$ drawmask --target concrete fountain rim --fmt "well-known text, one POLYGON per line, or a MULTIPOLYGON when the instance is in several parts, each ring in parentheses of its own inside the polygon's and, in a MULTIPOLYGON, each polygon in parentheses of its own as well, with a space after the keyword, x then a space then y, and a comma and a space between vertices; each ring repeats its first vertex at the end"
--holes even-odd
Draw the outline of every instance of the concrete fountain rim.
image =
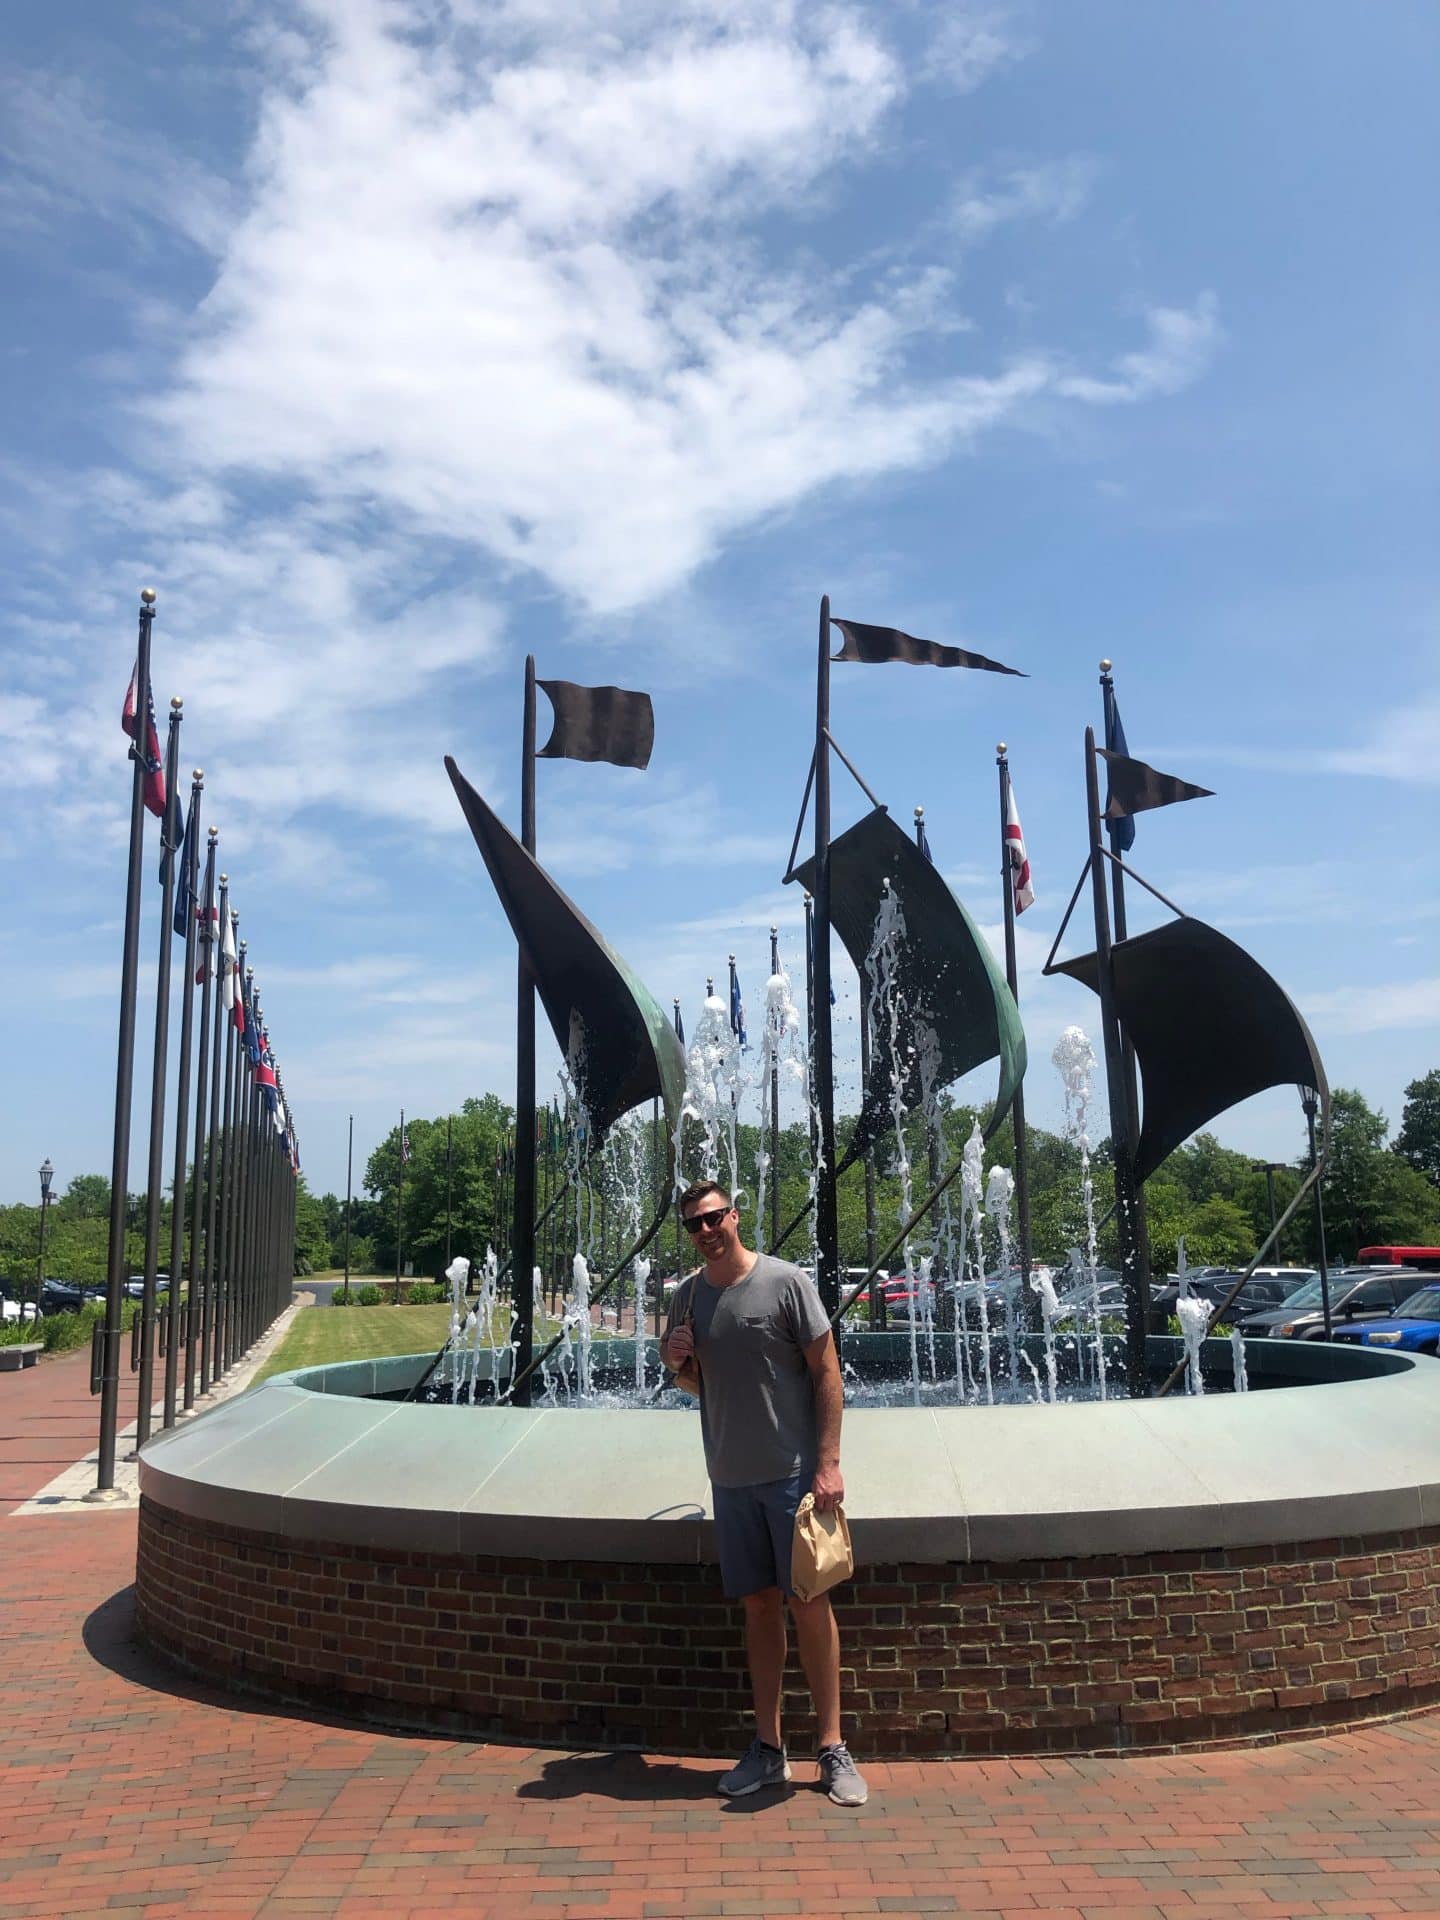
MULTIPOLYGON (((1401 1354, 1366 1354, 1366 1374, 1287 1391, 1101 1404, 853 1410, 845 1420, 847 1509, 860 1563, 1043 1561, 1349 1538, 1440 1526, 1440 1363, 1401 1354)), ((710 1502, 697 1424, 670 1410, 477 1409, 362 1398, 410 1385, 432 1356, 416 1355, 285 1374, 148 1443, 140 1457, 141 1496, 161 1509, 290 1541, 417 1552, 670 1564, 713 1562, 710 1502)), ((1299 1342, 1248 1342, 1256 1365, 1317 1366, 1299 1342)), ((1344 1370, 1349 1351, 1330 1347, 1323 1365, 1344 1370)))

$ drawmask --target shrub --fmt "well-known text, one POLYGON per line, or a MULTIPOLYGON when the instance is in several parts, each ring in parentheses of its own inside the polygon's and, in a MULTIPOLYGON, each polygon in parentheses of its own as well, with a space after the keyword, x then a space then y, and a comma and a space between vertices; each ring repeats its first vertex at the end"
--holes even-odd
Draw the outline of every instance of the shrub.
POLYGON ((406 1303, 412 1305, 431 1305, 443 1303, 446 1296, 445 1291, 439 1284, 418 1282, 410 1285, 405 1291, 406 1303))
POLYGON ((357 1304, 356 1297, 356 1290, 352 1287, 348 1292, 343 1286, 335 1289, 331 1296, 331 1305, 335 1307, 347 1307, 357 1304))
POLYGON ((385 1297, 380 1287, 372 1283, 368 1283, 356 1291, 354 1298, 357 1304, 361 1306, 373 1306, 382 1304, 385 1297))

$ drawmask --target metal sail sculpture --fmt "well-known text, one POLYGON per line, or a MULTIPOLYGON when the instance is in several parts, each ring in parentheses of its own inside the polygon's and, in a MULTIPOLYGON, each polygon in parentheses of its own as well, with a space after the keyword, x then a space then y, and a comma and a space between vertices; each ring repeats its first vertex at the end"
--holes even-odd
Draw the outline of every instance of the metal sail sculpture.
MULTIPOLYGON (((1238 1102, 1269 1087, 1290 1084, 1314 1089, 1320 1101, 1322 1138, 1329 1140, 1330 1098, 1324 1069, 1306 1022, 1279 984, 1243 949, 1206 922, 1183 916, 1147 932, 1117 941, 1110 947, 1116 1011, 1122 1029, 1134 1046, 1142 1080, 1142 1125, 1134 1151, 1135 1179, 1145 1181, 1178 1145, 1238 1102)), ((1047 965, 1046 973, 1063 972, 1099 993, 1099 957, 1095 952, 1047 965)))
MULTIPOLYGON (((873 1007, 877 1041, 859 1119, 844 1164, 851 1164, 893 1125, 890 1061, 897 1057, 906 1062, 906 1081, 901 1093, 906 1108, 918 1107, 921 1098, 920 1039, 934 1035, 933 1084, 944 1087, 984 1061, 999 1057, 999 1082, 995 1104, 983 1131, 987 1140, 1008 1114, 1026 1067, 1026 1045, 1018 1008, 993 954, 961 902, 911 839, 881 807, 875 809, 830 843, 832 922, 857 970, 865 967, 886 882, 904 914, 906 935, 898 954, 900 1031, 891 1038, 884 1005, 873 1007)), ((803 862, 791 876, 812 889, 814 861, 803 862)))
POLYGON ((447 755, 445 766, 508 920, 531 969, 556 1042, 565 1057, 587 1112, 593 1151, 615 1120, 647 1099, 660 1098, 673 1136, 686 1083, 683 1055, 671 1023, 635 973, 502 822, 447 755))

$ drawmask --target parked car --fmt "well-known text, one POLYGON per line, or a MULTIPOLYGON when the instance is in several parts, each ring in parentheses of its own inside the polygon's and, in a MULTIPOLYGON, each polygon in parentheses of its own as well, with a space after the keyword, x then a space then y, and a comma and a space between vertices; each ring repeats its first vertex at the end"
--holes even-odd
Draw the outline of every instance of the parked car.
MULTIPOLYGON (((1336 1322, 1377 1321, 1394 1316, 1401 1302, 1423 1282, 1424 1275, 1402 1269, 1389 1268, 1337 1272, 1329 1278, 1332 1327, 1336 1322)), ((1322 1284, 1318 1276, 1291 1293, 1282 1304, 1249 1313, 1238 1322, 1245 1337, 1319 1339, 1325 1338, 1322 1284)))
MULTIPOLYGON (((138 1300, 143 1298, 144 1290, 144 1275, 131 1275, 126 1281, 124 1290, 127 1297, 138 1300)), ((161 1273, 156 1276, 156 1296, 168 1293, 169 1285, 169 1274, 161 1273)))
MULTIPOLYGON (((1280 1306, 1296 1285, 1303 1284, 1303 1275, 1294 1283, 1276 1275, 1258 1271, 1247 1279, 1229 1312, 1233 1322, 1243 1315, 1262 1312, 1280 1306)), ((1205 1299, 1217 1306, 1225 1301, 1243 1277, 1243 1268, 1203 1276, 1187 1275, 1191 1296, 1205 1299)), ((1173 1315, 1179 1292, 1179 1277, 1170 1277, 1152 1289, 1152 1306, 1159 1312, 1173 1315)))
POLYGON ((28 1283, 10 1279, 0 1279, 0 1321, 6 1324, 17 1324, 21 1321, 31 1321, 43 1316, 36 1303, 34 1281, 28 1283))
POLYGON ((1082 1331, 1093 1323, 1097 1310, 1102 1319, 1123 1317, 1125 1309, 1124 1287, 1117 1276, 1113 1279, 1100 1279, 1093 1291, 1087 1286, 1074 1287, 1059 1299, 1060 1312, 1055 1321, 1056 1326, 1078 1325, 1082 1331))
POLYGON ((1395 1316, 1361 1323, 1353 1321, 1344 1327, 1335 1329, 1335 1342, 1432 1354, 1440 1353, 1440 1282, 1432 1280, 1403 1300, 1395 1316))
POLYGON ((78 1282, 47 1277, 41 1286, 40 1303, 42 1313, 78 1311, 92 1300, 104 1300, 103 1288, 87 1287, 78 1282))

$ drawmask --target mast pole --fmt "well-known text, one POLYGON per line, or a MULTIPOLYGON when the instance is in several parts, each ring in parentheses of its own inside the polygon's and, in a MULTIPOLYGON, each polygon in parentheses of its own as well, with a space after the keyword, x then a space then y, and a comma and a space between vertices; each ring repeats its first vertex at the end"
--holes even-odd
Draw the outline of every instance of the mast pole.
POLYGON ((1145 1314, 1148 1290, 1136 1233, 1136 1196, 1132 1139, 1119 1025, 1114 997, 1109 906, 1105 881, 1094 729, 1085 729, 1087 799, 1096 944, 1097 982, 1100 1001, 1115 1174, 1116 1218, 1126 1312, 1125 1361, 1127 1393, 1132 1400, 1148 1396, 1145 1314))
MULTIPOLYGON (((1015 1160, 1015 1187, 1021 1280, 1020 1293, 1020 1317, 1022 1325, 1033 1332, 1039 1328, 1039 1300, 1031 1291, 1032 1238, 1028 1168, 1028 1150, 1022 1081, 1016 1088, 1011 1110, 1015 1160)), ((1013 999, 1019 1005, 1014 890, 1007 832, 1010 807, 1010 780, 1006 742, 999 742, 996 749, 999 788, 1006 979, 1013 999)))
MULTIPOLYGON (((530 1405, 530 1373, 534 1335, 533 1275, 535 1236, 535 1115, 536 1087, 535 1029, 535 981, 522 947, 517 962, 516 1096, 511 1273, 516 1388, 512 1404, 530 1405)), ((536 681, 534 655, 526 655, 522 727, 521 804, 521 843, 532 857, 536 850, 535 790, 536 681)))
POLYGON ((816 1201, 817 1283, 826 1316, 833 1316, 839 1308, 839 1276, 831 987, 830 753, 828 736, 830 711, 830 602, 827 594, 820 601, 818 636, 814 802, 815 813, 814 914, 812 1019, 814 1027, 814 1079, 819 1134, 816 1201))

